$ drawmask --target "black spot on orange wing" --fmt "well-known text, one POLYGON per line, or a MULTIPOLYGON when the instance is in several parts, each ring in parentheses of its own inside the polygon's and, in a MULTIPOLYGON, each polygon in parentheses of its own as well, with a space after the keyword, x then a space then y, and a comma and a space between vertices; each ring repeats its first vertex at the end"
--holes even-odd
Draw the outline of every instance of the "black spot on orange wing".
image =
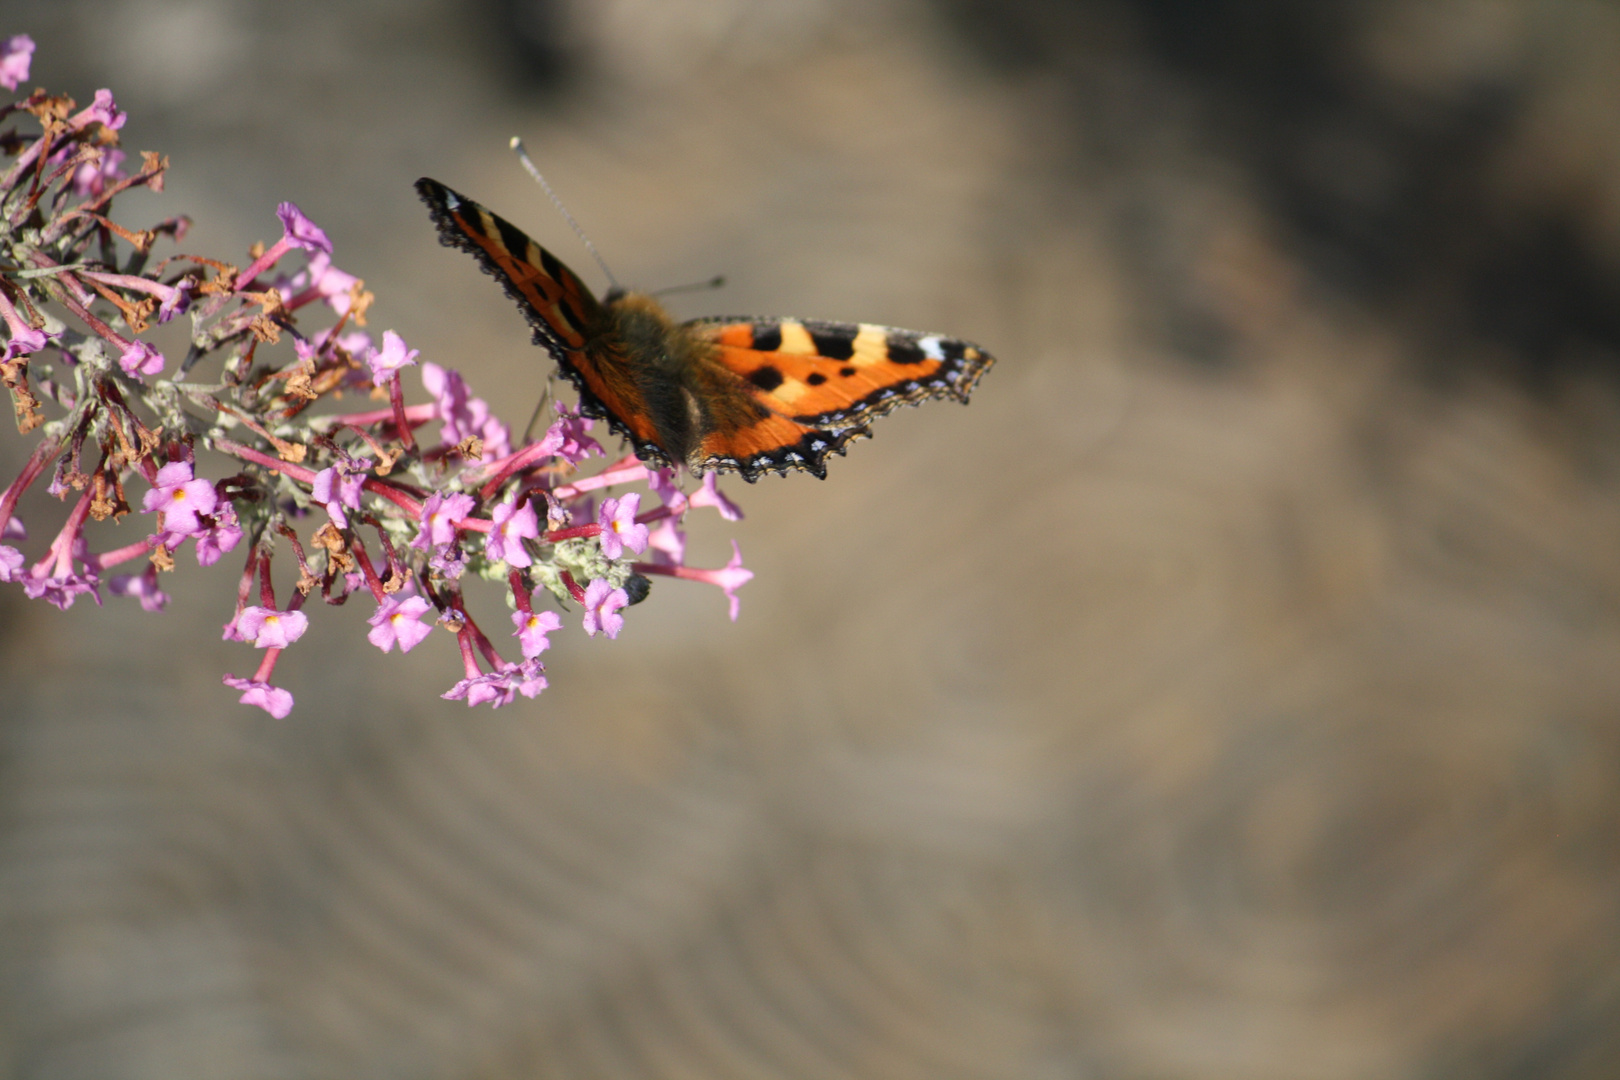
POLYGON ((844 361, 853 356, 855 339, 859 331, 858 326, 848 325, 833 325, 815 329, 807 327, 811 340, 820 356, 831 360, 844 361))
POLYGON ((753 370, 747 377, 749 382, 765 392, 772 392, 782 385, 784 379, 780 370, 772 365, 766 364, 753 370))
POLYGON ((892 337, 887 346, 887 358, 892 363, 907 365, 923 363, 929 359, 920 347, 914 342, 892 337))

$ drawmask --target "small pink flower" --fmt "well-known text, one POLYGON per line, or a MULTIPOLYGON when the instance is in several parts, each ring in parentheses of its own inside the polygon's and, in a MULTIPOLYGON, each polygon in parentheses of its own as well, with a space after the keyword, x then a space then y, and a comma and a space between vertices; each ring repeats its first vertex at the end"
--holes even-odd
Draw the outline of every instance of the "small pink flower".
POLYGON ((0 86, 4 86, 7 90, 15 90, 19 84, 27 80, 30 74, 31 58, 36 47, 34 41, 25 33, 6 38, 0 45, 0 86))
POLYGON ((210 515, 215 511, 218 501, 213 484, 204 479, 193 479, 193 466, 189 461, 174 461, 162 467, 158 472, 155 487, 144 496, 142 509, 146 512, 162 512, 164 531, 185 536, 190 536, 204 530, 198 515, 210 515))
POLYGON ((202 566, 211 566, 219 560, 223 554, 232 551, 243 537, 233 505, 229 502, 224 502, 211 514, 200 519, 201 528, 194 533, 197 562, 202 566))
POLYGON ((33 571, 24 573, 20 578, 26 596, 31 599, 42 599, 66 611, 80 595, 90 595, 99 605, 101 601, 98 589, 100 582, 99 577, 93 573, 80 574, 57 565, 49 566, 36 566, 33 571))
POLYGON ((96 90, 91 105, 67 119, 67 124, 70 130, 78 131, 95 122, 115 131, 123 127, 127 119, 127 115, 116 107, 112 92, 107 89, 96 90))
POLYGON ((421 596, 404 597, 386 596, 380 604, 378 610, 367 620, 373 628, 368 634, 369 642, 386 653, 397 643, 402 653, 408 652, 428 636, 432 627, 419 621, 433 606, 421 596))
POLYGON ((514 675, 518 692, 531 699, 548 687, 548 682, 543 674, 544 665, 537 659, 529 658, 519 665, 514 675))
POLYGON ((701 487, 689 497, 690 507, 715 507, 724 519, 730 521, 737 521, 743 518, 743 512, 723 494, 717 488, 717 473, 712 471, 705 474, 701 487))
POLYGON ((309 619, 300 611, 277 611, 257 606, 245 607, 236 620, 236 634, 240 640, 252 642, 257 648, 286 648, 299 639, 307 629, 309 619))
POLYGON ((560 442, 557 454, 569 462, 577 464, 593 454, 604 455, 603 447, 588 434, 593 422, 583 417, 579 411, 559 403, 556 407, 559 417, 550 430, 557 432, 560 442))
POLYGON ((648 488, 659 497, 663 505, 676 514, 684 512, 688 505, 688 500, 684 493, 679 490, 674 481, 674 471, 669 468, 649 468, 646 480, 648 488))
POLYGON ((644 552, 648 543, 649 531, 647 525, 636 523, 635 518, 639 508, 639 493, 630 493, 619 499, 609 498, 603 500, 599 518, 601 529, 599 540, 603 555, 609 559, 621 558, 625 547, 636 553, 644 552))
POLYGON ((318 252, 330 256, 334 248, 324 232, 317 226, 292 202, 282 202, 277 209, 277 215, 284 228, 284 241, 310 252, 318 252))
POLYGON ((497 504, 492 513, 492 527, 485 540, 485 553, 490 560, 506 562, 510 567, 522 569, 532 565, 533 559, 521 541, 525 539, 537 539, 540 533, 538 519, 530 499, 524 498, 517 504, 507 503, 497 504))
POLYGON ((732 539, 733 555, 724 568, 713 572, 709 580, 720 587, 729 601, 729 612, 730 620, 736 622, 739 612, 739 601, 734 592, 753 578, 754 574, 743 567, 739 547, 736 541, 732 539))
POLYGON ((508 664, 502 670, 470 676, 460 681, 441 697, 447 700, 458 700, 465 699, 470 708, 486 703, 496 709, 515 700, 521 676, 517 665, 508 664))
POLYGON ((359 510, 361 495, 368 471, 373 464, 370 458, 340 459, 332 466, 318 472, 313 480, 311 498, 325 508, 328 514, 341 529, 349 527, 344 509, 359 510))
POLYGON ((616 612, 628 605, 628 596, 625 590, 612 588, 605 579, 596 579, 585 589, 583 626, 588 636, 594 636, 599 630, 614 640, 624 625, 624 618, 616 612))
POLYGON ((109 590, 115 595, 135 597, 139 602, 143 610, 155 613, 163 610, 169 599, 168 595, 161 590, 158 585, 156 565, 149 564, 146 571, 137 575, 121 575, 111 578, 108 583, 109 590))
POLYGON ((290 714, 294 704, 294 698, 290 692, 263 681, 244 679, 226 674, 221 681, 226 685, 244 692, 239 699, 240 704, 259 706, 276 719, 283 719, 290 714))
POLYGON ((49 336, 41 330, 33 328, 16 310, 3 291, 0 291, 0 316, 6 324, 9 336, 3 356, 0 360, 9 360, 34 353, 46 346, 49 336))
POLYGON ((647 547, 653 563, 657 565, 679 566, 684 564, 685 546, 685 533, 675 525, 676 518, 665 518, 650 532, 647 547))
POLYGON ((545 609, 544 611, 514 612, 512 616, 513 623, 517 628, 513 635, 519 638, 520 650, 525 658, 534 658, 549 647, 548 633, 561 629, 561 618, 554 612, 545 609))
POLYGON ((391 330, 383 332, 383 349, 367 348, 366 359, 371 371, 374 385, 380 387, 396 376, 399 370, 416 364, 419 350, 409 350, 400 335, 391 330))
MULTIPOLYGON (((115 148, 104 148, 101 153, 101 161, 85 161, 72 172, 71 185, 75 193, 81 196, 98 196, 102 194, 108 181, 115 181, 123 176, 120 165, 126 156, 123 151, 115 148)), ((160 312, 160 321, 168 321, 163 318, 160 312)))
POLYGON ((20 580, 23 575, 22 570, 26 560, 22 553, 15 549, 8 546, 0 545, 0 582, 8 582, 20 580))
POLYGON ((421 529, 411 545, 417 549, 444 548, 454 542, 457 536, 457 525, 468 517, 475 505, 474 498, 464 493, 443 494, 436 493, 427 499, 423 505, 421 517, 421 529))
POLYGON ((329 253, 318 252, 311 257, 305 270, 294 276, 291 283, 293 289, 311 288, 340 315, 348 312, 353 287, 360 279, 334 267, 329 253))
POLYGON ((45 347, 47 343, 47 335, 42 331, 24 325, 11 327, 11 335, 7 341, 4 355, 0 359, 10 360, 20 356, 29 355, 45 347))
POLYGON ((482 460, 492 460, 510 455, 510 434, 504 423, 494 416, 486 401, 472 396, 460 372, 426 361, 422 366, 423 387, 435 398, 436 416, 442 422, 440 441, 448 445, 459 443, 471 436, 479 436, 484 443, 482 460))
POLYGON ((143 341, 136 339, 120 353, 119 364, 125 374, 131 377, 161 374, 167 362, 162 354, 143 341))

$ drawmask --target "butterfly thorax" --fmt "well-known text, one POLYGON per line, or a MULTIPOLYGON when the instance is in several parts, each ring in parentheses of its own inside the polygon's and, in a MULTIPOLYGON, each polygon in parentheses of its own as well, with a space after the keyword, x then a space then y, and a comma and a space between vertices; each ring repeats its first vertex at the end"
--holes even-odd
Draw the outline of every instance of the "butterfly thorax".
POLYGON ((740 391, 740 379, 717 362, 714 340, 674 321, 663 307, 648 294, 631 292, 606 300, 601 306, 599 332, 590 336, 589 352, 604 370, 611 369, 634 386, 644 404, 655 442, 672 463, 685 463, 696 469, 701 461, 700 444, 705 434, 718 427, 752 422, 758 410, 740 391))

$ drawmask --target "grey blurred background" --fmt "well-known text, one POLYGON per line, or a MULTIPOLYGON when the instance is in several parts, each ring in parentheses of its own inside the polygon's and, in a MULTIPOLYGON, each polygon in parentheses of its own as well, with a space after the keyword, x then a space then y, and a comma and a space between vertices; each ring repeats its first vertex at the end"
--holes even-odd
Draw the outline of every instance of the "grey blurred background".
MULTIPOLYGON (((231 257, 276 234, 275 202, 297 201, 380 297, 371 314, 523 422, 547 365, 497 288, 436 239, 410 183, 430 174, 499 209, 597 281, 578 244, 504 149, 520 133, 622 279, 651 288, 727 274, 724 292, 673 297, 679 313, 754 312, 894 323, 980 340, 1002 359, 966 410, 942 403, 888 418, 820 483, 806 476, 725 485, 750 516, 734 529, 694 518, 695 562, 719 565, 734 534, 755 572, 734 626, 715 590, 661 581, 617 642, 558 634, 546 695, 491 714, 438 700, 459 669, 442 634, 402 660, 366 646, 363 604, 325 612, 277 671, 300 705, 285 722, 236 705, 218 680, 257 658, 219 640, 236 568, 181 566, 163 617, 117 602, 60 613, 0 591, 0 1078, 1243 1078, 1616 1077, 1620 1059, 1620 6, 1606 0, 536 0, 333 2, 3 0, 0 32, 35 36, 34 82, 83 98, 108 85, 130 114, 124 146, 172 156, 167 194, 122 202, 125 224, 191 213, 187 250, 231 257)), ((0 436, 0 463, 14 473, 22 440, 0 436)), ((25 506, 38 535, 60 509, 25 506)))

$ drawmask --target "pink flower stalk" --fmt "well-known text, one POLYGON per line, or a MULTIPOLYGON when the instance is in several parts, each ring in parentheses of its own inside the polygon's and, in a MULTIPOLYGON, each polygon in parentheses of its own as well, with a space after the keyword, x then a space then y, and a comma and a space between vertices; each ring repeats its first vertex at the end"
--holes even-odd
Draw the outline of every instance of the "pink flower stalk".
POLYGON ((296 205, 290 202, 283 202, 278 206, 277 215, 284 227, 283 237, 238 276, 239 287, 246 288, 262 273, 295 248, 330 255, 333 249, 330 241, 322 230, 303 214, 296 205))
POLYGON ((377 610, 368 620, 373 629, 367 634, 369 642, 387 654, 396 644, 402 653, 408 652, 431 634, 432 626, 419 620, 432 610, 432 604, 420 596, 401 597, 397 596, 384 596, 377 610))
MULTIPOLYGON (((185 311, 189 305, 191 288, 195 285, 189 279, 173 285, 147 279, 139 276, 86 270, 80 270, 80 274, 86 278, 107 285, 146 293, 157 298, 160 302, 158 321, 162 323, 185 311)), ((128 368, 126 364, 126 373, 133 374, 128 368)))
POLYGON ((624 625, 624 618, 616 612, 629 604, 628 596, 624 589, 615 589, 604 579, 596 579, 586 588, 582 602, 584 608, 583 627, 588 636, 594 636, 599 631, 614 640, 624 625))
POLYGON ((34 41, 26 34, 12 35, 0 43, 0 85, 13 92, 23 82, 29 78, 32 55, 36 47, 34 41))
POLYGON ((669 566, 652 563, 635 563, 632 567, 639 573, 656 574, 709 583, 720 587, 728 599, 730 620, 736 622, 739 612, 739 601, 735 594, 736 590, 753 578, 753 573, 742 566, 740 550, 736 541, 732 539, 733 555, 724 568, 712 570, 706 570, 677 565, 669 566))
POLYGON ((610 560, 622 557, 625 547, 638 554, 647 548, 649 533, 648 527, 635 521, 640 498, 638 493, 630 493, 619 499, 608 498, 603 501, 598 522, 601 529, 599 541, 603 555, 610 560))

